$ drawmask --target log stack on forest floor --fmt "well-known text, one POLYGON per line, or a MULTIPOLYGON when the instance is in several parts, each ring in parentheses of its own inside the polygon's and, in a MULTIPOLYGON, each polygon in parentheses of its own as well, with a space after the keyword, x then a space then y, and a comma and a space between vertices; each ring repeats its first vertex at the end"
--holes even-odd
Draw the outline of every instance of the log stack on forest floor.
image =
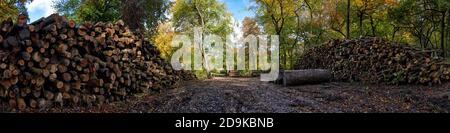
POLYGON ((297 69, 315 69, 319 68, 323 69, 327 69, 331 71, 335 80, 342 81, 361 81, 367 83, 380 84, 427 84, 425 85, 439 84, 450 81, 450 63, 443 58, 437 57, 433 57, 434 50, 425 50, 411 47, 407 45, 403 44, 392 43, 378 38, 362 38, 364 39, 348 40, 335 40, 328 42, 323 45, 309 49, 304 54, 300 59, 298 63, 295 67, 297 69))
POLYGON ((140 93, 158 92, 163 89, 172 88, 179 80, 196 78, 191 73, 180 71, 174 71, 169 64, 160 57, 159 52, 149 41, 140 35, 135 35, 121 20, 115 23, 107 22, 99 22, 95 23, 87 22, 78 24, 57 14, 53 14, 29 24, 14 23, 10 20, 1 22, 0 28, 0 97, 2 102, 8 102, 12 108, 24 109, 28 107, 39 108, 74 105, 100 105, 106 102, 121 100, 133 94, 140 93))

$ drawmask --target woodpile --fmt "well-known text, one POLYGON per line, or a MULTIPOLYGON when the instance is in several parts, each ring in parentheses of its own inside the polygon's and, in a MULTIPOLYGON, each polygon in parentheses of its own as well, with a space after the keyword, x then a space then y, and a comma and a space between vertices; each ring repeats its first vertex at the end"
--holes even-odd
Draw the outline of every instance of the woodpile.
POLYGON ((312 48, 305 52, 295 67, 297 69, 305 69, 318 68, 331 70, 334 77, 334 79, 341 81, 359 81, 376 84, 378 83, 391 84, 426 84, 430 85, 435 84, 439 84, 450 80, 450 63, 442 58, 432 56, 434 51, 432 50, 425 50, 409 47, 408 45, 392 43, 378 38, 362 38, 364 39, 350 40, 337 40, 331 41, 321 46, 312 48))
POLYGON ((10 108, 24 109, 28 107, 35 108, 51 107, 55 105, 63 106, 72 105, 100 105, 106 102, 121 100, 132 94, 139 93, 157 92, 163 89, 170 88, 179 80, 196 78, 189 73, 173 70, 169 64, 159 57, 159 52, 148 40, 136 35, 121 21, 115 23, 107 22, 100 22, 96 23, 88 22, 78 24, 57 14, 53 14, 30 24, 20 23, 15 24, 10 20, 2 22, 0 32, 0 99, 9 102, 10 108))

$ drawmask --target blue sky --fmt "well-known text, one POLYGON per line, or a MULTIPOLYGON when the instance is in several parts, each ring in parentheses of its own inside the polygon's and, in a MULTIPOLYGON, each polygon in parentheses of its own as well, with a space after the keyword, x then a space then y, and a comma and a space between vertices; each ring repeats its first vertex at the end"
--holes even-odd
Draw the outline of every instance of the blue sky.
MULTIPOLYGON (((236 20, 240 22, 247 16, 253 17, 254 16, 254 12, 248 9, 251 4, 251 0, 220 0, 218 1, 224 2, 227 6, 228 10, 232 13, 235 19, 236 20)), ((42 17, 48 16, 55 12, 56 11, 52 8, 53 0, 33 0, 33 2, 29 4, 27 4, 28 11, 30 16, 30 22, 32 22, 42 17)))
POLYGON ((28 11, 30 19, 30 22, 32 22, 42 17, 45 17, 50 15, 55 12, 53 8, 52 9, 53 0, 33 0, 33 2, 29 4, 27 4, 28 11))
POLYGON ((249 10, 250 5, 252 5, 252 2, 249 0, 221 0, 219 1, 225 2, 229 11, 233 14, 234 18, 240 22, 247 16, 252 17, 254 17, 254 11, 249 10))

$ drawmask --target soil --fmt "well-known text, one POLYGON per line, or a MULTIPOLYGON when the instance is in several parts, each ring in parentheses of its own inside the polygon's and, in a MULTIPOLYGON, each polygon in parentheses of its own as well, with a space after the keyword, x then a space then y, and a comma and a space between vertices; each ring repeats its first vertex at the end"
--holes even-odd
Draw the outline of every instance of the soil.
POLYGON ((101 106, 83 107, 57 107, 49 109, 28 109, 24 111, 11 110, 7 108, 7 103, 3 102, 0 106, 0 111, 5 112, 54 112, 77 113, 89 112, 104 113, 210 113, 302 113, 317 112, 336 113, 347 112, 378 113, 403 112, 418 113, 425 112, 440 113, 438 112, 446 113, 450 112, 450 83, 434 86, 402 85, 404 86, 380 85, 368 85, 357 83, 349 83, 335 82, 312 85, 308 85, 289 87, 285 87, 265 82, 260 82, 258 78, 231 78, 224 77, 212 79, 182 82, 176 89, 169 90, 158 94, 148 95, 137 95, 129 98, 125 101, 120 102, 108 103, 101 106))

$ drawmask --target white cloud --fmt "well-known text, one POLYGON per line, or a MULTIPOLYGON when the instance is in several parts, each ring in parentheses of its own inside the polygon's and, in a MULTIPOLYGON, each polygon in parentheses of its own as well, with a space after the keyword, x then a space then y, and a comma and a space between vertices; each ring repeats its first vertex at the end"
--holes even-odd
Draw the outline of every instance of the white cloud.
POLYGON ((243 35, 242 31, 241 30, 241 25, 239 21, 236 21, 234 17, 232 17, 230 21, 231 21, 231 25, 230 25, 232 29, 232 33, 231 33, 234 38, 237 39, 241 38, 243 35))
POLYGON ((28 12, 33 13, 44 15, 40 17, 43 17, 48 16, 54 13, 55 13, 55 9, 52 7, 53 3, 52 0, 34 0, 31 3, 26 5, 27 9, 28 7, 28 12))

